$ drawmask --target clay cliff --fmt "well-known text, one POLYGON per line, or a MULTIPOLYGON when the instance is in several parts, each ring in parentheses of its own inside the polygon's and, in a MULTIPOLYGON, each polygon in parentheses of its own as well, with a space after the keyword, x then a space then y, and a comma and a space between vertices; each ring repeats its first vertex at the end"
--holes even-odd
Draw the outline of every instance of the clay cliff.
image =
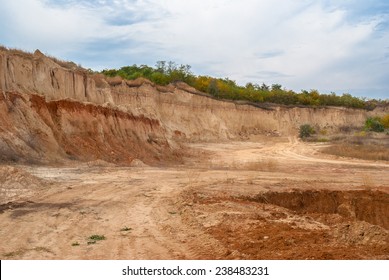
POLYGON ((306 108, 269 105, 265 108, 235 102, 215 100, 182 83, 164 87, 155 85, 144 79, 129 81, 118 78, 107 78, 101 75, 90 73, 72 63, 65 62, 45 56, 39 50, 32 54, 0 48, 0 160, 60 161, 66 159, 94 160, 101 159, 112 162, 129 163, 136 158, 151 164, 163 161, 174 161, 180 158, 180 147, 177 143, 184 141, 212 141, 238 138, 247 136, 251 134, 274 133, 281 135, 295 134, 301 124, 308 123, 327 130, 334 130, 344 126, 361 126, 368 115, 381 114, 385 111, 370 112, 363 110, 340 108, 306 108))

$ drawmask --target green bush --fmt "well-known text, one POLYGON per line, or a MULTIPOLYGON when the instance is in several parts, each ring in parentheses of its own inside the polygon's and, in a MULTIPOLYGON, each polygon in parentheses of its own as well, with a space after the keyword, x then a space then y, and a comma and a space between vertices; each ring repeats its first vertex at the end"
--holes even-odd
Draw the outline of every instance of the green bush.
POLYGON ((369 131, 380 132, 384 132, 385 128, 381 121, 382 120, 378 117, 370 117, 366 119, 365 124, 365 130, 369 131))
POLYGON ((315 132, 314 128, 311 125, 307 124, 303 124, 305 125, 301 125, 300 128, 299 133, 299 137, 302 139, 312 136, 315 132))

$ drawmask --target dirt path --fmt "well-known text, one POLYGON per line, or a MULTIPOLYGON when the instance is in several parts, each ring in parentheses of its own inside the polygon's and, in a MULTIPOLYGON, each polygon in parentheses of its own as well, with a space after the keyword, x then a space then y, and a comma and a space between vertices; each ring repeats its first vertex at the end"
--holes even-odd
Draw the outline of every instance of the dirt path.
POLYGON ((338 159, 319 153, 320 145, 300 143, 295 139, 263 138, 252 142, 204 143, 190 145, 198 156, 187 160, 186 164, 175 168, 92 166, 84 165, 65 168, 20 166, 16 168, 31 175, 42 182, 38 190, 35 183, 29 197, 14 195, 0 207, 0 255, 5 259, 166 259, 239 258, 388 258, 388 219, 389 167, 388 163, 346 159, 338 159), (94 241, 88 238, 94 235, 104 236, 105 240, 94 241), (371 211, 371 218, 361 213, 371 211))

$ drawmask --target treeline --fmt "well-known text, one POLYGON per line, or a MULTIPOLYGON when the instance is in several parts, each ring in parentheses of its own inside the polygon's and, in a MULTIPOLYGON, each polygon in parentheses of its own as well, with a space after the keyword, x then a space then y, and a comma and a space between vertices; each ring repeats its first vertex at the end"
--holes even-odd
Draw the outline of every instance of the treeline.
POLYGON ((245 100, 253 102, 261 103, 265 102, 288 105, 327 106, 339 106, 355 108, 374 109, 380 101, 358 98, 346 93, 339 96, 334 93, 326 94, 322 94, 315 90, 308 91, 304 90, 298 93, 284 88, 279 84, 266 85, 265 83, 260 84, 248 83, 244 86, 240 86, 234 81, 227 78, 214 78, 209 76, 195 75, 191 72, 191 66, 187 65, 178 65, 173 62, 158 61, 154 67, 143 65, 139 65, 126 66, 119 69, 106 69, 101 72, 107 76, 112 77, 119 76, 125 79, 132 80, 141 77, 148 79, 154 83, 160 85, 165 85, 176 82, 184 82, 198 90, 209 94, 217 98, 235 100, 245 100))

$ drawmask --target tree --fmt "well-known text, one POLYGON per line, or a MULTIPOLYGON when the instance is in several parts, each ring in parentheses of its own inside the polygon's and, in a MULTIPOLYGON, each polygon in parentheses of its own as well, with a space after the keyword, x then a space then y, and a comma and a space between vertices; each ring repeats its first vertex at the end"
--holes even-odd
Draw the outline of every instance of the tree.
POLYGON ((264 83, 262 83, 262 85, 260 87, 261 90, 264 91, 269 91, 270 89, 270 87, 264 83))
POLYGON ((278 84, 272 84, 271 89, 273 91, 277 91, 282 89, 282 85, 278 84))
POLYGON ((209 86, 212 79, 210 77, 206 76, 199 76, 195 79, 193 87, 194 86, 197 90, 204 92, 208 92, 209 94, 209 86))
POLYGON ((169 84, 170 81, 168 76, 167 76, 162 73, 157 71, 158 72, 154 72, 151 76, 151 81, 159 85, 165 85, 169 84))
POLYGON ((208 93, 214 96, 218 97, 219 93, 219 89, 218 88, 216 79, 212 79, 209 84, 208 89, 208 93))
POLYGON ((166 71, 169 76, 173 71, 177 70, 177 66, 175 62, 171 61, 169 61, 167 65, 167 71, 166 71))
POLYGON ((254 90, 254 86, 253 83, 249 82, 248 84, 247 82, 245 88, 248 90, 254 90))
POLYGON ((109 77, 113 77, 117 76, 118 70, 114 69, 103 69, 101 73, 109 77))
POLYGON ((159 73, 165 74, 166 72, 166 61, 157 61, 155 67, 156 67, 156 71, 161 72, 159 73))

